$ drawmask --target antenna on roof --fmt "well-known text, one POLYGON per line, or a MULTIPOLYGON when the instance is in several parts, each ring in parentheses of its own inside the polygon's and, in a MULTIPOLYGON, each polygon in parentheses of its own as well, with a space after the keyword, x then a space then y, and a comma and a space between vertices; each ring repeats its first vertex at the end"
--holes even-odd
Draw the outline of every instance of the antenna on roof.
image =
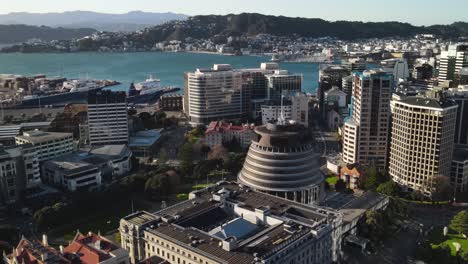
POLYGON ((284 125, 285 123, 285 118, 283 104, 284 95, 282 93, 281 96, 281 100, 280 113, 280 117, 278 119, 278 124, 280 125, 284 125))

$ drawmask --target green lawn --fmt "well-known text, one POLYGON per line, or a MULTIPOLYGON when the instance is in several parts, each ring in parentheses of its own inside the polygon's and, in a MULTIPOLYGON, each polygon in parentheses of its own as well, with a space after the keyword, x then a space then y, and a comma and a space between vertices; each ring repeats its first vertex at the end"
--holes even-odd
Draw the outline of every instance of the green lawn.
POLYGON ((429 234, 428 238, 431 243, 431 247, 435 248, 439 247, 445 244, 446 245, 450 247, 452 255, 455 256, 456 254, 456 250, 454 244, 453 246, 453 242, 457 242, 461 245, 461 249, 459 250, 468 251, 468 240, 463 238, 464 237, 460 235, 455 233, 454 231, 450 230, 448 235, 445 238, 443 235, 443 228, 441 227, 437 227, 429 234))
POLYGON ((203 189, 207 187, 216 184, 214 183, 209 183, 207 184, 199 184, 192 186, 192 190, 196 190, 203 189))
POLYGON ((334 175, 328 175, 326 178, 326 182, 327 182, 331 185, 335 185, 338 180, 338 177, 334 175))
MULTIPOLYGON (((58 244, 62 244, 61 242, 72 240, 78 229, 83 233, 91 231, 95 233, 101 232, 102 236, 109 232, 118 228, 120 219, 125 216, 131 213, 131 202, 126 200, 124 201, 119 201, 114 205, 104 208, 99 212, 88 212, 81 217, 65 223, 62 225, 47 231, 51 241, 55 242, 58 244)), ((134 202, 134 207, 135 211, 148 209, 136 200, 134 202)))

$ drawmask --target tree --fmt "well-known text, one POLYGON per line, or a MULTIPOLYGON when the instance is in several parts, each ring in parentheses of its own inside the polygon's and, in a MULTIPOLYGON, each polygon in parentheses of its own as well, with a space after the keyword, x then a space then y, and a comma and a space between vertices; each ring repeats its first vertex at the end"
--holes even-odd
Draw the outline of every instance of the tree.
POLYGON ((155 128, 155 124, 154 119, 151 115, 151 114, 147 112, 143 112, 139 114, 139 118, 142 122, 143 124, 145 129, 153 129, 155 128))
POLYGON ((181 163, 181 172, 183 176, 188 177, 191 175, 193 167, 193 144, 189 142, 186 142, 181 148, 179 152, 179 159, 181 163))
POLYGON ((433 189, 432 196, 431 198, 436 201, 440 201, 449 200, 452 193, 451 191, 450 182, 449 178, 444 176, 439 175, 433 178, 433 189))
POLYGON ((225 141, 223 142, 223 146, 229 150, 229 152, 242 152, 242 147, 239 141, 236 137, 232 137, 232 139, 227 141, 225 141))
POLYGON ((146 181, 144 190, 145 192, 150 198, 155 199, 159 198, 161 194, 160 192, 161 190, 161 185, 160 178, 157 176, 153 176, 146 181))
POLYGON ((382 240, 385 233, 384 224, 384 219, 382 213, 381 213, 377 211, 370 210, 366 212, 365 216, 364 227, 365 231, 364 232, 368 238, 375 242, 380 241, 382 240))
POLYGON ((229 171, 231 174, 235 175, 240 172, 240 171, 242 168, 245 161, 246 155, 241 153, 230 153, 228 157, 228 159, 224 160, 223 165, 225 170, 229 171))
POLYGON ((346 184, 343 179, 338 179, 336 183, 335 184, 335 190, 339 192, 345 191, 347 187, 346 188, 346 184))
POLYGON ((208 154, 208 159, 210 160, 214 160, 218 159, 227 160, 229 157, 229 153, 227 149, 221 145, 215 145, 208 154))
POLYGON ((449 227, 454 230, 458 232, 459 234, 463 234, 467 235, 468 233, 468 211, 466 210, 462 210, 456 215, 454 217, 451 221, 450 225, 449 227))
POLYGON ((164 163, 165 165, 168 160, 168 155, 166 150, 164 149, 166 148, 161 148, 158 155, 158 163, 162 165, 163 165, 164 163))
POLYGON ((397 197, 400 193, 401 191, 399 185, 394 182, 391 180, 381 184, 377 187, 376 191, 385 195, 393 197, 397 197))
POLYGON ((367 178, 364 183, 364 188, 367 190, 376 190, 376 189, 379 185, 380 184, 384 182, 383 178, 375 165, 373 165, 369 167, 367 174, 367 178))

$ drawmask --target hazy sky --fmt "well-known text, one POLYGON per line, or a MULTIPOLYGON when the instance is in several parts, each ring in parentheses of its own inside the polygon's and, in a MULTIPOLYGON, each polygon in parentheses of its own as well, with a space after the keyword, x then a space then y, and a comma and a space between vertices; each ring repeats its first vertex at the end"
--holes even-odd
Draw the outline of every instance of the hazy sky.
POLYGON ((408 22, 419 25, 424 24, 447 24, 456 21, 468 21, 468 0, 393 0, 389 1, 369 0, 0 0, 4 4, 0 4, 0 13, 19 12, 33 12, 38 13, 83 10, 111 13, 124 13, 129 11, 138 10, 153 12, 176 12, 190 15, 207 14, 220 14, 250 12, 256 12, 265 14, 306 17, 321 18, 328 20, 390 21, 397 21, 408 22))

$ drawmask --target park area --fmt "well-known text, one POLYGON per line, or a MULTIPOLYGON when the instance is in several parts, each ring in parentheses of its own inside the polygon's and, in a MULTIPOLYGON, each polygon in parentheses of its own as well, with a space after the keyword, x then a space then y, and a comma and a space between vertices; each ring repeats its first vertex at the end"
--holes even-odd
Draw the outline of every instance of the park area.
POLYGON ((431 231, 428 236, 428 239, 433 249, 437 249, 446 246, 450 247, 451 252, 452 256, 457 256, 457 247, 459 247, 458 251, 462 251, 467 252, 468 250, 468 240, 461 235, 450 229, 447 235, 448 236, 444 236, 443 231, 443 227, 438 227, 431 231))

